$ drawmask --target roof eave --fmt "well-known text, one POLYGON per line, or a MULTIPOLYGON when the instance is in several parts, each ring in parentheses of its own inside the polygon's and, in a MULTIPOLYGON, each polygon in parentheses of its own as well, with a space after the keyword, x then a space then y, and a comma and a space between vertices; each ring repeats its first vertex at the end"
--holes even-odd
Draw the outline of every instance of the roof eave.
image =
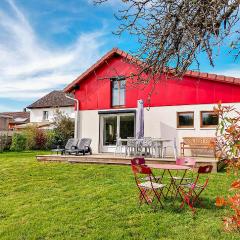
POLYGON ((74 104, 70 104, 68 105, 54 106, 41 106, 37 107, 36 105, 36 107, 32 106, 25 107, 28 109, 34 109, 49 108, 53 108, 68 107, 74 107, 74 104))

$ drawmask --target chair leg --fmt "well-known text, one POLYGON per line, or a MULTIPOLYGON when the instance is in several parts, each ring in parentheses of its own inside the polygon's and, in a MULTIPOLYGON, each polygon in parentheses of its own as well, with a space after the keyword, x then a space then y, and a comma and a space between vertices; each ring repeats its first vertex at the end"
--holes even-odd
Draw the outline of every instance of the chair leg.
POLYGON ((204 204, 200 201, 199 197, 202 192, 204 189, 203 187, 199 193, 196 193, 193 189, 193 192, 195 196, 192 200, 192 205, 196 204, 198 202, 202 208, 205 208, 204 204))
POLYGON ((143 201, 144 200, 148 205, 151 204, 152 200, 147 194, 147 190, 143 189, 139 189, 140 191, 140 196, 139 197, 140 201, 140 205, 143 201))
POLYGON ((161 197, 163 194, 163 189, 159 189, 161 190, 159 192, 155 190, 153 190, 154 194, 154 198, 155 198, 155 196, 163 209, 163 203, 162 205, 161 197))
POLYGON ((193 213, 193 215, 196 211, 193 205, 193 202, 191 201, 192 193, 191 195, 191 190, 190 190, 187 192, 185 192, 181 187, 180 190, 182 194, 182 202, 180 206, 180 208, 184 208, 183 207, 185 203, 189 206, 193 213))

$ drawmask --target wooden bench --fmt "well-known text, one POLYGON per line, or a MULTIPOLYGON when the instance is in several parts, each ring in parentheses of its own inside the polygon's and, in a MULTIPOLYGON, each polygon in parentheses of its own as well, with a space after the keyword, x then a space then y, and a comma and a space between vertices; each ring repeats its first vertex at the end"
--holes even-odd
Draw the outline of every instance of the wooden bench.
POLYGON ((181 155, 184 156, 185 152, 186 149, 191 150, 204 150, 205 152, 212 151, 213 151, 215 158, 215 145, 216 139, 213 137, 183 137, 183 141, 181 143, 181 155))

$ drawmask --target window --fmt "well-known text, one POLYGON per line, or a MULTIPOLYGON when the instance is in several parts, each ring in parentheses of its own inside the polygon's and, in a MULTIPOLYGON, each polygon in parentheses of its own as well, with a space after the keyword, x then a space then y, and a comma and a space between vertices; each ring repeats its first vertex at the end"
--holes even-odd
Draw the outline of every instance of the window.
POLYGON ((219 119, 217 114, 212 111, 201 111, 200 114, 200 126, 201 128, 216 127, 218 125, 218 121, 219 119))
POLYGON ((124 77, 113 77, 115 78, 111 78, 112 84, 112 105, 113 107, 120 106, 124 106, 125 104, 125 97, 126 85, 126 81, 124 77))
POLYGON ((194 112, 177 112, 177 128, 193 128, 194 126, 194 112))
POLYGON ((48 119, 48 111, 43 111, 43 121, 47 121, 48 119))

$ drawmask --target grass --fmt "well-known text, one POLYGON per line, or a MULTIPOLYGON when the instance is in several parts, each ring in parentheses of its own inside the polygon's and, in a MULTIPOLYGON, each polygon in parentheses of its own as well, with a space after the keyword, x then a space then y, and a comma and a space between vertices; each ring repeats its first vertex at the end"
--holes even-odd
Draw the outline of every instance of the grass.
POLYGON ((219 209, 214 206, 215 197, 219 195, 224 196, 228 194, 227 190, 231 180, 225 173, 212 174, 209 187, 204 194, 206 209, 198 208, 194 218, 187 206, 180 212, 177 206, 168 205, 162 210, 154 211, 146 205, 139 207, 134 180, 129 167, 123 166, 90 165, 58 163, 40 163, 35 160, 36 152, 14 153, 0 153, 0 239, 7 239, 11 240, 20 239, 36 239, 40 240, 49 239, 147 239, 239 239, 239 233, 227 233, 222 230, 222 217, 227 214, 228 209, 219 209))

